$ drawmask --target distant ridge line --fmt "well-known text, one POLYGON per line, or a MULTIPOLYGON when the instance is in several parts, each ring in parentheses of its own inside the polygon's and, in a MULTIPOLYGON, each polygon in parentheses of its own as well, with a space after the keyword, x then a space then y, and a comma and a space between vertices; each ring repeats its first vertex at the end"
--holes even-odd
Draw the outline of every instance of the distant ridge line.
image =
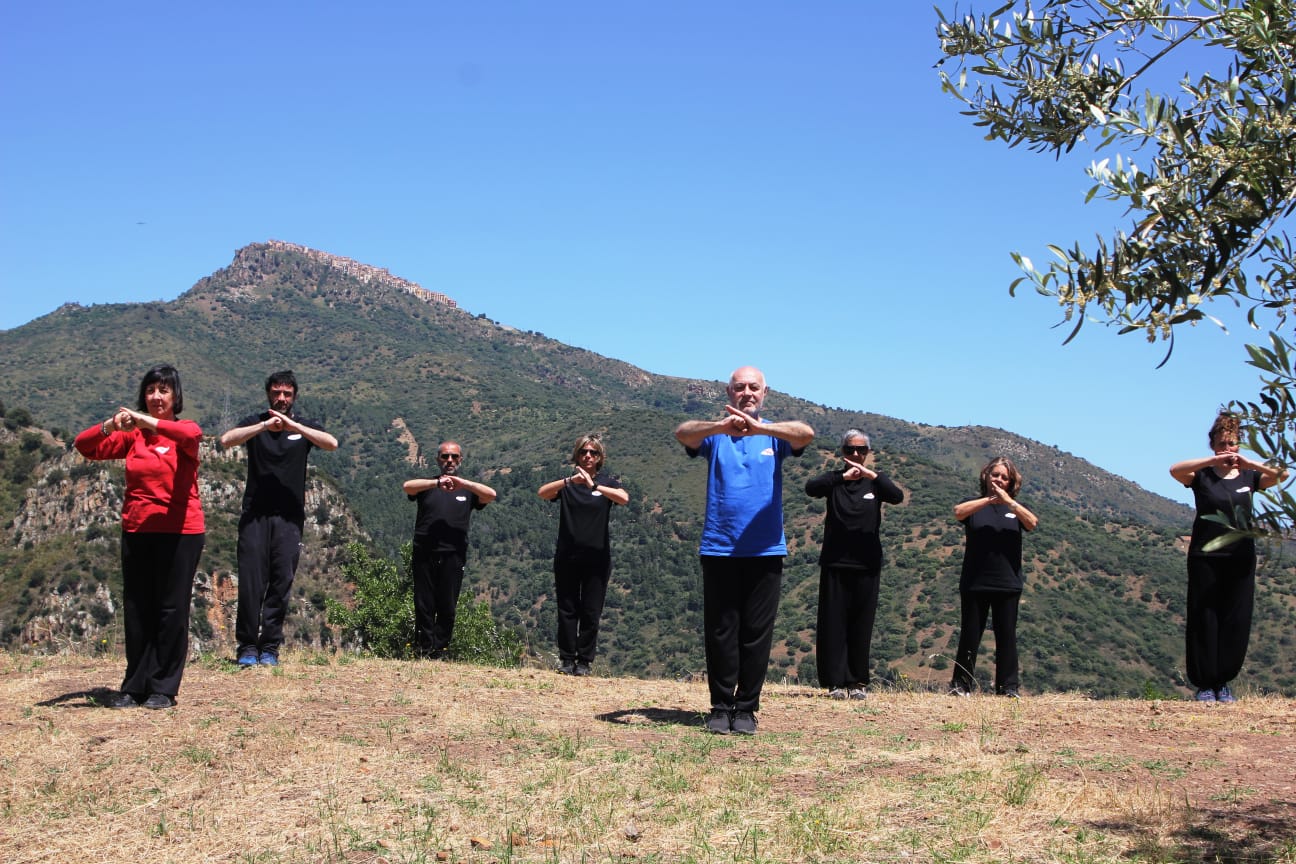
POLYGON ((350 258, 314 249, 303 245, 280 240, 270 239, 266 244, 270 249, 297 253, 342 272, 367 284, 376 284, 402 291, 426 302, 457 308, 457 302, 443 293, 432 291, 404 278, 393 275, 386 269, 362 263, 350 258))

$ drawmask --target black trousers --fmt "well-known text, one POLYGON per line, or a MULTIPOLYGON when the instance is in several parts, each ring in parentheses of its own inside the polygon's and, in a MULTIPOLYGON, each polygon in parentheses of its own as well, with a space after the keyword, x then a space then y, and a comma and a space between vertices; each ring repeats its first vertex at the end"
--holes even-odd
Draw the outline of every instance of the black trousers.
POLYGON ((245 514, 240 521, 237 551, 239 574, 239 596, 236 630, 239 654, 249 651, 266 652, 277 655, 283 642, 283 628, 288 601, 301 551, 302 526, 281 516, 245 514))
POLYGON ((121 546, 123 582, 123 618, 127 666, 121 690, 141 700, 151 694, 161 694, 176 698, 187 658, 193 578, 205 543, 205 534, 164 534, 123 532, 121 546))
POLYGON ((988 616, 992 615, 995 640, 995 693, 1018 689, 1020 685, 1016 631, 1021 592, 965 591, 961 593, 962 606, 961 627, 952 684, 971 693, 976 687, 974 674, 978 651, 988 616))
POLYGON ((1237 677, 1244 662, 1249 642, 1254 602, 1256 560, 1253 553, 1223 557, 1189 556, 1187 565, 1188 577, 1186 620, 1186 671, 1189 681, 1198 688, 1218 689, 1237 677))
POLYGON ((841 568, 827 566, 821 567, 816 640, 816 655, 819 683, 826 688, 867 686, 870 679, 870 647, 879 595, 880 574, 878 569, 841 568))
POLYGON ((555 593, 557 605, 557 629, 556 640, 560 660, 563 665, 573 663, 592 664, 595 656, 600 620, 604 605, 611 572, 611 555, 588 558, 554 559, 555 593))
POLYGON ((414 535, 412 562, 415 608, 415 632, 416 650, 421 654, 439 654, 449 647, 453 634, 458 600, 464 576, 465 562, 463 556, 457 552, 434 551, 435 542, 424 535, 414 535))
POLYGON ((711 556, 700 556, 703 579, 705 654, 712 709, 757 712, 768 667, 773 631, 780 595, 783 561, 782 556, 736 558, 711 556))

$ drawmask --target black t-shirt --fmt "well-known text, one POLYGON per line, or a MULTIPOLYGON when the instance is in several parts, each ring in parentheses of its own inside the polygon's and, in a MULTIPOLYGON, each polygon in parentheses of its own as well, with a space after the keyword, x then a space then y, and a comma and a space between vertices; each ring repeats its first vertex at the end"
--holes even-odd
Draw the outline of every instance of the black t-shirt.
POLYGON ((1021 571, 1022 559, 1022 525, 1014 512, 1005 505, 994 503, 982 507, 964 520, 966 543, 960 583, 960 591, 992 591, 1021 592, 1024 584, 1021 571))
POLYGON ((878 533, 880 525, 882 503, 897 504, 903 502, 903 492, 885 475, 879 472, 876 479, 843 480, 841 470, 824 473, 806 482, 805 491, 809 496, 828 499, 824 527, 824 537, 819 562, 821 566, 876 570, 882 564, 882 549, 878 533))
POLYGON ((1261 473, 1255 470, 1239 470, 1238 476, 1225 480, 1210 467, 1196 472, 1189 488, 1193 491, 1197 514, 1193 524, 1189 554, 1195 556, 1222 557, 1234 555, 1255 555, 1255 546, 1253 538, 1245 538, 1209 553, 1202 551, 1201 547, 1211 540, 1228 532, 1229 527, 1202 517, 1218 514, 1224 516, 1233 527, 1245 530, 1251 527, 1252 496, 1260 487, 1261 473))
MULTIPOLYGON (((571 558, 610 555, 609 527, 610 513, 614 503, 600 492, 580 484, 566 483, 554 500, 561 506, 558 538, 555 553, 556 558, 571 558)), ((621 485, 618 480, 600 472, 595 479, 597 486, 613 489, 620 489, 621 485)))
POLYGON ((439 552, 456 552, 462 556, 466 555, 470 519, 473 511, 483 509, 487 504, 479 500, 473 492, 465 488, 449 491, 435 487, 409 496, 409 500, 417 502, 417 512, 414 533, 416 540, 431 544, 430 551, 439 552))
MULTIPOLYGON (((308 454, 314 446, 302 433, 285 430, 276 432, 262 431, 245 442, 248 458, 248 476, 242 503, 242 513, 257 515, 276 515, 300 524, 304 522, 304 495, 308 454)), ((269 411, 247 416, 237 424, 241 427, 256 425, 270 419, 269 411)), ((314 421, 294 416, 296 423, 321 431, 323 427, 314 421)))

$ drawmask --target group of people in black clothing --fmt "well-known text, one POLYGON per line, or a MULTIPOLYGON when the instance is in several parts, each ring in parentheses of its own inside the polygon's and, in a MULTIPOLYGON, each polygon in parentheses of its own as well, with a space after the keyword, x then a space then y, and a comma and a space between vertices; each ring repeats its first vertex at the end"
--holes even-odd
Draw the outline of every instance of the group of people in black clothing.
MULTIPOLYGON (((703 586, 704 641, 710 702, 705 728, 716 734, 754 734, 768 665, 786 550, 782 510, 782 463, 803 453, 816 434, 806 422, 761 418, 768 387, 760 370, 747 365, 730 375, 722 417, 681 422, 674 433, 688 455, 707 464, 706 508, 699 552, 703 586)), ((126 460, 122 554, 127 672, 113 707, 173 707, 187 651, 188 601, 205 534, 196 471, 200 431, 193 421, 177 421, 183 402, 177 370, 162 365, 147 372, 135 403, 78 435, 75 447, 88 458, 126 460)), ((1212 456, 1175 463, 1170 474, 1193 490, 1198 511, 1188 553, 1187 672, 1201 702, 1232 702, 1230 683, 1240 670, 1249 640, 1256 555, 1249 523, 1252 494, 1286 480, 1288 471, 1251 460, 1238 452, 1240 421, 1223 412, 1208 433, 1212 456)), ((247 446, 248 477, 239 527, 238 663, 242 666, 277 665, 288 594, 301 550, 307 456, 312 448, 335 450, 339 443, 318 424, 296 415, 297 382, 287 370, 266 379, 267 410, 249 416, 221 436, 222 447, 247 446)), ((870 646, 883 560, 879 531, 883 505, 903 503, 904 490, 877 468, 868 435, 850 428, 840 438, 841 465, 807 481, 805 492, 826 501, 816 645, 819 683, 833 699, 866 699, 871 675, 870 646)), ((996 652, 994 691, 1010 698, 1020 694, 1015 625, 1023 586, 1022 539, 1040 520, 1018 500, 1023 476, 1010 458, 999 456, 981 469, 979 495, 955 504, 954 516, 965 528, 966 543, 960 579, 961 630, 949 692, 962 696, 976 691, 975 664, 987 619, 993 622, 996 652)), ((561 507, 554 562, 559 670, 569 675, 590 675, 612 563, 609 528, 611 509, 629 502, 629 493, 605 470, 606 450, 599 435, 583 435, 571 450, 572 473, 541 485, 537 494, 561 507)), ((472 513, 496 499, 495 489, 461 475, 463 448, 452 440, 437 446, 437 476, 406 481, 403 490, 416 505, 413 556, 417 655, 432 659, 445 656, 452 639, 472 513)))

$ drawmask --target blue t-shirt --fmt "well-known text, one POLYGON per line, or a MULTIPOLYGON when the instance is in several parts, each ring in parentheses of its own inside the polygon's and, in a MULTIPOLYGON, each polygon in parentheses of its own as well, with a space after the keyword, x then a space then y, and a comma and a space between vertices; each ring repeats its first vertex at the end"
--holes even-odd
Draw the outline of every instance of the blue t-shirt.
POLYGON ((686 448, 690 456, 702 455, 708 462, 707 498, 705 520, 699 551, 701 556, 742 557, 785 556, 787 551, 783 528, 782 493, 782 461, 789 455, 797 455, 786 441, 767 435, 734 436, 718 434, 704 438, 696 451, 686 448))

